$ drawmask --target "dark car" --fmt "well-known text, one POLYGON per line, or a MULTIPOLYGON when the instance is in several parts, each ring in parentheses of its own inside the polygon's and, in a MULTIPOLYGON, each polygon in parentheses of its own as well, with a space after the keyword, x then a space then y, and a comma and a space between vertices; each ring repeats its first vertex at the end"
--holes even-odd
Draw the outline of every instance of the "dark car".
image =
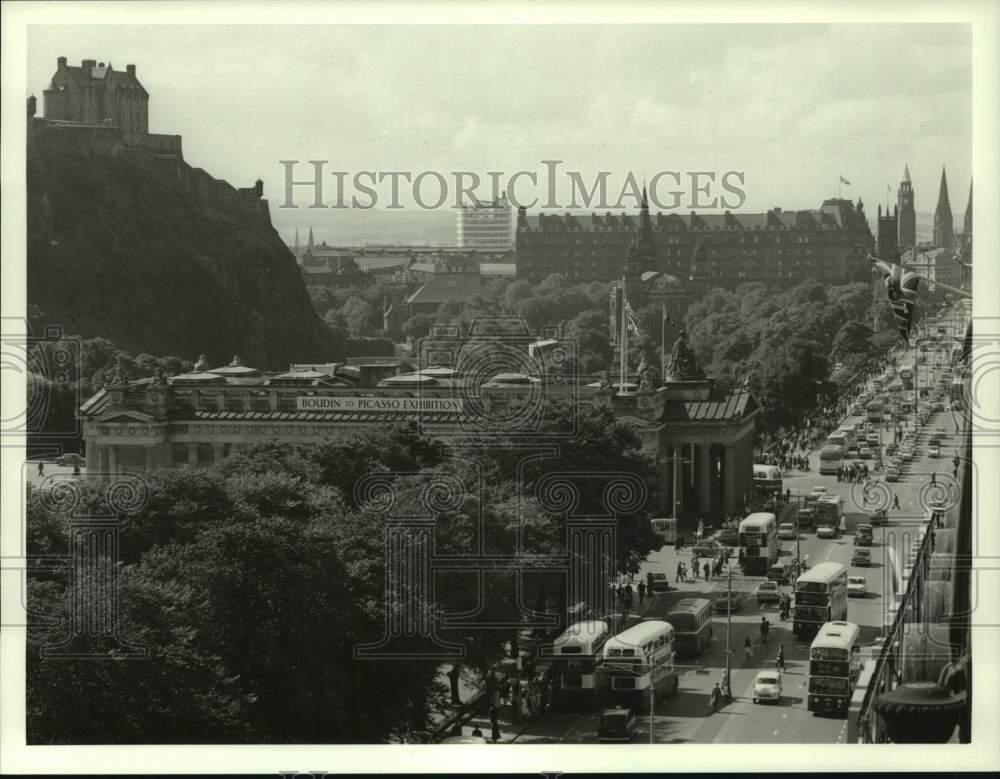
POLYGON ((713 539, 726 546, 734 547, 739 545, 738 537, 738 531, 735 529, 725 528, 727 529, 721 529, 713 535, 713 539))
POLYGON ((598 732, 598 739, 602 742, 630 742, 634 735, 637 725, 637 718, 631 709, 618 707, 606 709, 602 712, 598 732))
POLYGON ((666 574, 651 572, 647 576, 647 589, 651 592, 665 592, 669 590, 669 583, 666 574))
POLYGON ((739 592, 734 592, 724 591, 717 599, 715 605, 716 610, 720 612, 727 613, 733 611, 737 611, 741 608, 743 599, 739 592))
POLYGON ((853 551, 851 562, 851 566, 871 566, 871 553, 868 548, 860 547, 856 547, 853 551))

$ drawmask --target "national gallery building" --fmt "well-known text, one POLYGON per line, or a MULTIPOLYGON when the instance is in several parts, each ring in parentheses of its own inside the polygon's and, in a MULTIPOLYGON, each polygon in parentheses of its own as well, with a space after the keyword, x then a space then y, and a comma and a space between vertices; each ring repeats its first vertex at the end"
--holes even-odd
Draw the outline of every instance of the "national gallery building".
POLYGON ((657 462, 661 476, 660 509, 665 516, 713 518, 743 511, 752 487, 753 437, 757 406, 744 387, 723 393, 708 379, 628 384, 624 394, 605 380, 584 385, 544 377, 544 368, 472 378, 454 367, 438 366, 414 370, 388 359, 360 364, 293 365, 286 373, 268 373, 242 364, 238 357, 227 365, 211 368, 202 357, 191 373, 126 382, 119 375, 80 407, 88 479, 107 480, 128 474, 181 466, 206 466, 259 442, 314 443, 369 427, 411 421, 427 434, 445 441, 474 435, 488 442, 492 434, 505 441, 517 436, 511 423, 521 429, 551 401, 608 406, 640 435, 644 451, 657 462))

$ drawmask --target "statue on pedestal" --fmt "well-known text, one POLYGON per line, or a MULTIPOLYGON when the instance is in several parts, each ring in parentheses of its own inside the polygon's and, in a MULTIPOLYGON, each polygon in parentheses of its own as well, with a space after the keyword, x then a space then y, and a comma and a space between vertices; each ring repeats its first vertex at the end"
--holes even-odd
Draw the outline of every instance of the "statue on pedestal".
POLYGON ((698 365, 697 358, 688 343, 686 330, 681 330, 672 348, 671 359, 667 369, 667 378, 671 381, 686 381, 702 379, 706 376, 698 365))

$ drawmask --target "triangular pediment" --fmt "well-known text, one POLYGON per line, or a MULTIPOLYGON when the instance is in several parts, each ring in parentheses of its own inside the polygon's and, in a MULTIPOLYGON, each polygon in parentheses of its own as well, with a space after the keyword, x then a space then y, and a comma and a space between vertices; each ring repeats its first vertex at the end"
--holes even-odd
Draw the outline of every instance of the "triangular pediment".
POLYGON ((97 422, 103 423, 112 422, 136 422, 151 423, 156 421, 154 417, 139 411, 128 409, 114 409, 109 411, 97 418, 97 422))

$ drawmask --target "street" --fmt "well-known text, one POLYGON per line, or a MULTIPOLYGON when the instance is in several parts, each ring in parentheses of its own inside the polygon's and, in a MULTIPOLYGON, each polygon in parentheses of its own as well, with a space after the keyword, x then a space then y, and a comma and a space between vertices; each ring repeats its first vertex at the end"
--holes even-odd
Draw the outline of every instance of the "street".
MULTIPOLYGON (((806 709, 809 641, 793 636, 791 620, 781 622, 776 604, 757 605, 752 593, 763 578, 732 575, 733 587, 745 596, 741 608, 732 614, 732 702, 710 713, 709 697, 714 684, 722 681, 726 660, 726 614, 713 615, 713 638, 707 649, 697 658, 677 658, 681 683, 677 695, 658 704, 653 723, 655 743, 843 743, 847 729, 846 719, 811 714, 806 709), (782 698, 775 704, 752 703, 753 682, 760 669, 774 670, 778 645, 784 645, 786 669, 782 675, 782 698), (761 616, 771 623, 768 647, 760 645, 761 616), (743 647, 746 636, 753 642, 753 656, 745 657, 743 647)), ((847 533, 835 539, 820 540, 810 528, 800 532, 801 552, 811 567, 826 560, 845 564, 852 576, 865 576, 867 595, 850 598, 848 620, 860 625, 863 644, 872 644, 882 635, 890 600, 900 579, 913 541, 927 519, 921 504, 946 495, 951 481, 951 455, 960 446, 954 418, 948 411, 935 413, 915 439, 915 451, 898 482, 886 484, 881 470, 878 485, 869 490, 866 504, 864 485, 838 482, 835 475, 820 475, 818 452, 810 453, 810 472, 785 472, 784 488, 806 495, 818 484, 844 499, 847 533), (870 567, 851 566, 854 530, 859 523, 869 523, 873 508, 890 505, 894 493, 901 508, 888 511, 889 525, 875 528, 870 567), (944 430, 941 459, 928 458, 927 441, 930 430, 944 430), (929 487, 932 472, 940 489, 929 487)), ((717 598, 727 587, 726 575, 717 580, 675 583, 677 565, 681 560, 691 569, 691 553, 666 545, 646 560, 636 581, 650 572, 666 573, 672 589, 637 606, 637 613, 649 618, 663 618, 678 600, 689 597, 717 598)), ((548 713, 528 725, 516 738, 517 743, 595 743, 600 711, 573 713, 548 713)), ((634 743, 649 743, 649 714, 641 711, 634 743)), ((935 386, 938 371, 922 367, 918 386, 935 386)), ((790 558, 795 555, 795 540, 782 540, 781 556, 790 558)), ((882 439, 892 441, 892 427, 887 424, 882 439)), ((847 416, 843 422, 864 422, 861 416, 847 416)))

